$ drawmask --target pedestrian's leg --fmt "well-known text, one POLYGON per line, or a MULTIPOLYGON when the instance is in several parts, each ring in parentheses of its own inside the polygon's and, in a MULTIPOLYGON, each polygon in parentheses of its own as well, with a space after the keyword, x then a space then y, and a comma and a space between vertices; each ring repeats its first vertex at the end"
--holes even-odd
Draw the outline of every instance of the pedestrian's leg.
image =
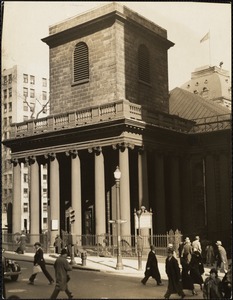
POLYGON ((141 281, 142 284, 146 285, 146 283, 150 276, 145 276, 141 281))
POLYGON ((53 278, 52 277, 47 270, 45 265, 42 265, 41 268, 44 274, 47 278, 49 280, 50 284, 54 282, 53 278))
POLYGON ((34 281, 37 275, 37 272, 36 274, 32 274, 29 279, 29 283, 34 283, 34 281))
POLYGON ((55 287, 53 292, 51 296, 50 295, 50 299, 56 299, 60 291, 57 287, 55 287))
POLYGON ((68 286, 65 291, 65 292, 70 300, 70 298, 73 298, 73 295, 71 291, 69 291, 68 286))

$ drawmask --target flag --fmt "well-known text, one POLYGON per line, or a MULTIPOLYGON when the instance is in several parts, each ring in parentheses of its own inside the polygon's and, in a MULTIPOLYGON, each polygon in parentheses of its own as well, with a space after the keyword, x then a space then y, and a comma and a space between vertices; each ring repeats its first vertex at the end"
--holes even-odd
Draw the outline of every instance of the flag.
POLYGON ((209 31, 200 41, 200 43, 201 43, 209 39, 210 37, 209 31))

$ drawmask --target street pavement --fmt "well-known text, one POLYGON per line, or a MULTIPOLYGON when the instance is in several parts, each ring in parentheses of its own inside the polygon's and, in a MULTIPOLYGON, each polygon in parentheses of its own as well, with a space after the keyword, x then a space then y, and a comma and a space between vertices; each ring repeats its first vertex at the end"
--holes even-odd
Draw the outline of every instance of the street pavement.
MULTIPOLYGON (((142 265, 141 270, 138 270, 138 260, 136 257, 122 258, 123 270, 116 270, 117 257, 112 257, 90 256, 87 255, 86 264, 83 266, 81 257, 74 257, 75 264, 72 265, 72 267, 82 270, 88 270, 102 272, 107 272, 113 274, 125 276, 136 277, 143 278, 146 264, 147 257, 143 257, 141 265, 142 265)), ((10 251, 5 251, 4 256, 18 261, 27 261, 32 262, 34 257, 34 253, 29 253, 25 252, 24 254, 18 254, 14 252, 10 251)), ((157 255, 158 265, 162 280, 167 280, 167 276, 165 272, 165 261, 166 257, 157 255)), ((47 264, 51 264, 53 265, 56 259, 60 255, 56 254, 49 254, 45 253, 44 258, 47 264)), ((205 272, 203 275, 203 280, 209 275, 210 267, 205 267, 205 272)), ((219 278, 222 279, 225 273, 219 272, 219 278)), ((69 263, 71 261, 68 257, 69 263)))

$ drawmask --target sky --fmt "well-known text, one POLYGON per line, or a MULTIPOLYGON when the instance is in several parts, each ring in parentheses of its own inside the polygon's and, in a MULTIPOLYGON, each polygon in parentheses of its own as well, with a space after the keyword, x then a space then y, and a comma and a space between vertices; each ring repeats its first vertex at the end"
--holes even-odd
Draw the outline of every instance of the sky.
MULTIPOLYGON (((221 61, 223 62, 223 69, 229 71, 231 76, 231 3, 184 2, 130 1, 115 1, 118 3, 126 6, 146 18, 167 30, 167 38, 176 44, 168 50, 168 64, 169 90, 182 85, 191 78, 191 73, 197 68, 207 65, 218 66, 221 61), (211 38, 201 43, 199 41, 209 32, 211 38)), ((49 47, 40 40, 49 35, 49 26, 50 26, 95 8, 112 2, 90 1, 18 1, 4 1, 4 12, 2 32, 2 69, 7 69, 17 65, 25 66, 30 65, 30 68, 35 68, 49 76, 49 47)))

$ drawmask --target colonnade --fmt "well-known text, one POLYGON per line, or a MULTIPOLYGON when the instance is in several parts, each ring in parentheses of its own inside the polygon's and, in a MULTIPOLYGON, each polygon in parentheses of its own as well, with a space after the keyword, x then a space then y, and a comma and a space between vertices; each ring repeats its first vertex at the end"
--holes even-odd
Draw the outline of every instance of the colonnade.
MULTIPOLYGON (((170 180, 168 185, 166 182, 166 175, 164 155, 162 152, 153 152, 154 161, 153 170, 154 178, 150 179, 153 183, 154 187, 154 194, 151 196, 148 185, 148 164, 149 166, 147 151, 141 147, 135 147, 129 144, 124 143, 119 145, 114 145, 113 150, 118 150, 118 161, 121 172, 120 187, 120 218, 128 222, 121 224, 121 236, 130 236, 132 232, 132 223, 131 216, 134 208, 140 208, 143 204, 148 210, 152 205, 153 209, 153 220, 155 231, 159 233, 164 233, 167 229, 167 210, 172 211, 171 218, 169 222, 173 229, 181 228, 181 205, 182 193, 180 183, 180 157, 174 155, 170 155, 169 166, 170 180), (134 182, 138 182, 138 194, 132 208, 132 200, 130 200, 130 176, 137 176, 134 182), (130 168, 129 159, 131 149, 137 152, 137 174, 133 174, 130 168), (169 207, 166 203, 166 187, 169 187, 170 192, 169 207)), ((20 162, 25 161, 29 161, 30 171, 30 234, 38 235, 40 231, 39 196, 40 183, 39 178, 39 165, 42 154, 20 159, 13 159, 13 233, 20 232, 21 226, 20 171, 20 162)), ((107 229, 106 206, 106 188, 105 177, 106 165, 103 148, 99 146, 85 149, 94 154, 94 181, 95 235, 101 235, 105 234, 107 229)), ((49 201, 49 228, 51 232, 51 240, 54 240, 56 235, 60 232, 60 175, 58 154, 54 153, 48 153, 43 155, 43 159, 47 164, 49 168, 49 193, 48 197, 49 201)), ((71 205, 75 212, 75 220, 72 230, 76 235, 82 235, 82 205, 81 164, 79 152, 84 150, 71 149, 63 153, 71 159, 71 169, 66 171, 71 173, 71 205)), ((117 166, 106 166, 111 169, 117 166)))

